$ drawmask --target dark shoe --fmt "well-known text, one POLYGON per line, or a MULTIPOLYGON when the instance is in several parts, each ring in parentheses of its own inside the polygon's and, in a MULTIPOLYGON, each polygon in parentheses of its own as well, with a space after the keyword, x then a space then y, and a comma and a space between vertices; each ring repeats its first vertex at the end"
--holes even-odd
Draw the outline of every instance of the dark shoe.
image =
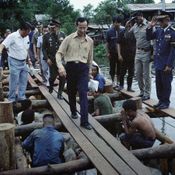
POLYGON ((139 94, 138 97, 143 97, 143 94, 139 94))
POLYGON ((53 91, 53 87, 49 87, 49 93, 52 93, 53 91))
POLYGON ((93 127, 89 124, 85 124, 87 125, 79 125, 82 127, 88 130, 91 130, 92 128, 93 127))
POLYGON ((150 97, 148 96, 143 96, 142 99, 144 101, 150 99, 150 97))
POLYGON ((61 100, 63 100, 64 99, 62 95, 61 94, 57 94, 57 98, 61 100))
POLYGON ((115 87, 114 89, 119 91, 123 89, 125 87, 121 86, 117 86, 119 87, 115 87))
POLYGON ((71 118, 75 119, 79 118, 79 116, 76 112, 75 114, 71 114, 71 118))
POLYGON ((160 110, 169 108, 169 105, 162 104, 155 109, 159 109, 160 110))
POLYGON ((156 108, 160 106, 161 104, 161 102, 156 103, 158 104, 153 105, 153 108, 156 108))
POLYGON ((135 92, 133 89, 129 88, 126 90, 129 92, 135 92))

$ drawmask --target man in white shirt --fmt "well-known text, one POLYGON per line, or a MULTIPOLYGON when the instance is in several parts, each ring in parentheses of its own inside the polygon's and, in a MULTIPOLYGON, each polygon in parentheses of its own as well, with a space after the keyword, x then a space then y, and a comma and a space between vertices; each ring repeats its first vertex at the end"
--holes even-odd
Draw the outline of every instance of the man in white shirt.
MULTIPOLYGON (((30 31, 31 25, 30 23, 26 22, 21 22, 19 30, 8 35, 8 37, 4 40, 0 46, 0 56, 1 58, 2 51, 5 47, 8 51, 8 58, 10 74, 9 81, 9 91, 8 100, 13 102, 17 100, 22 100, 26 99, 25 94, 28 78, 28 69, 26 64, 26 60, 28 55, 29 43, 29 39, 28 35, 30 31), (17 91, 17 95, 16 97, 16 93, 17 91)), ((29 64, 31 64, 30 60, 28 59, 29 64)))

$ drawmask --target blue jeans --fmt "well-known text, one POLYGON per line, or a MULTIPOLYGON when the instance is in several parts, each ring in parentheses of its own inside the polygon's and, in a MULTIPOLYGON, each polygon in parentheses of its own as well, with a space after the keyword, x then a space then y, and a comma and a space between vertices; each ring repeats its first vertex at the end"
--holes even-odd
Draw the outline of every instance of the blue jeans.
POLYGON ((22 61, 18 60, 11 57, 8 57, 8 61, 10 73, 9 80, 9 91, 8 100, 11 101, 22 100, 26 99, 25 95, 26 87, 27 89, 28 75, 28 70, 25 59, 24 61, 22 61), (18 92, 17 95, 17 100, 16 97, 16 92, 18 92))

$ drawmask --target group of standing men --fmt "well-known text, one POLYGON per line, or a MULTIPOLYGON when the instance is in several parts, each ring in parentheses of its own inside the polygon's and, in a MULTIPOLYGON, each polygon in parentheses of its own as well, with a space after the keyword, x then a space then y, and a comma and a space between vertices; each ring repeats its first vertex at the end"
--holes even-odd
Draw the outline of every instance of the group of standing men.
MULTIPOLYGON (((79 117, 76 107, 76 94, 78 90, 80 98, 80 113, 81 117, 80 121, 80 125, 86 129, 92 129, 88 121, 88 102, 87 98, 89 75, 89 71, 92 63, 93 57, 93 42, 91 38, 86 34, 88 26, 88 20, 83 17, 79 17, 76 21, 76 29, 78 30, 65 38, 65 34, 59 31, 60 22, 54 20, 50 23, 49 28, 50 28, 48 33, 34 33, 33 36, 37 38, 37 42, 33 43, 33 46, 37 46, 34 50, 34 58, 37 58, 36 52, 38 46, 38 53, 42 53, 42 60, 49 65, 50 74, 49 79, 49 90, 52 94, 55 79, 59 73, 60 82, 61 88, 64 86, 65 78, 67 79, 67 87, 70 106, 73 120, 79 117), (65 67, 63 66, 64 62, 67 63, 65 67), (62 42, 63 38, 65 40, 62 42)), ((4 40, 0 46, 0 56, 4 48, 8 49, 8 57, 10 73, 9 84, 9 93, 8 97, 9 101, 15 102, 17 100, 25 100, 25 92, 27 87, 28 77, 28 68, 26 62, 27 61, 30 67, 34 63, 28 55, 29 46, 30 46, 29 34, 32 27, 30 23, 26 22, 22 22, 19 29, 11 34, 4 40)), ((61 89, 59 89, 58 94, 58 98, 61 98, 61 89)))
POLYGON ((159 15, 153 18, 152 22, 148 22, 143 16, 142 12, 137 12, 131 19, 126 22, 125 28, 121 27, 122 19, 120 16, 113 18, 113 25, 107 32, 107 47, 110 65, 110 72, 111 78, 114 84, 115 71, 115 67, 117 64, 117 73, 118 89, 120 90, 124 88, 124 76, 128 70, 127 85, 127 91, 133 92, 131 87, 134 74, 134 69, 135 71, 136 77, 140 91, 139 97, 142 97, 142 100, 146 100, 150 99, 151 86, 150 71, 150 64, 152 48, 152 40, 154 44, 154 65, 156 73, 156 89, 157 95, 159 102, 155 107, 159 109, 164 109, 168 108, 170 103, 170 99, 172 76, 173 63, 175 58, 175 48, 174 44, 175 38, 175 30, 170 24, 170 14, 163 12, 159 15))

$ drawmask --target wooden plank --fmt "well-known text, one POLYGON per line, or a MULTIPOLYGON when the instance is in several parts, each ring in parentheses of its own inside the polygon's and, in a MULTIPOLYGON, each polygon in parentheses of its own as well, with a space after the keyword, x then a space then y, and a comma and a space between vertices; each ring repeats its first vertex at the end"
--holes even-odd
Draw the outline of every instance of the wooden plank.
MULTIPOLYGON (((134 170, 137 174, 147 175, 151 174, 150 170, 145 166, 134 156, 114 137, 101 125, 90 115, 89 116, 89 122, 93 127, 98 134, 104 139, 106 143, 108 143, 115 152, 119 156, 123 159, 125 163, 129 165, 130 168, 134 170)), ((66 94, 64 93, 63 92, 63 96, 67 101, 68 103, 68 98, 66 94)), ((77 110, 81 109, 80 108, 79 104, 77 104, 77 110)))
MULTIPOLYGON (((170 107, 166 109, 158 110, 159 111, 160 111, 172 117, 173 118, 175 118, 175 109, 170 107)), ((149 106, 154 107, 152 106, 158 103, 158 101, 151 99, 147 100, 142 102, 149 106)))
MULTIPOLYGON (((106 143, 101 136, 92 130, 91 131, 83 129, 84 128, 80 127, 80 121, 78 120, 73 120, 72 118, 72 122, 76 123, 75 124, 90 141, 101 153, 111 164, 120 174, 131 175, 135 174, 135 173, 122 159, 122 158, 117 155, 111 147, 107 144, 106 143)), ((56 97, 57 93, 56 92, 52 94, 54 94, 57 101, 65 112, 66 112, 70 117, 71 113, 69 109, 69 105, 63 100, 58 100, 56 97)), ((121 146, 123 147, 122 144, 121 146)))
POLYGON ((28 78, 28 80, 31 86, 31 87, 35 88, 39 87, 38 86, 29 73, 28 78))
POLYGON ((118 173, 116 171, 105 159, 96 149, 90 142, 82 133, 71 120, 67 115, 63 109, 59 106, 57 102, 52 95, 49 94, 45 87, 41 86, 39 86, 39 90, 40 89, 42 93, 49 102, 51 106, 59 117, 64 126, 66 127, 69 132, 72 136, 89 158, 91 161, 101 174, 106 175, 118 175, 118 173))
MULTIPOLYGON (((160 111, 172 117, 173 118, 175 118, 175 109, 170 107, 171 108, 159 110, 157 111, 160 111)), ((153 99, 150 99, 148 100, 143 101, 143 103, 151 107, 154 107, 152 106, 156 104, 159 102, 153 99)), ((125 90, 121 90, 122 93, 130 97, 135 97, 139 95, 135 92, 129 92, 125 90)))

